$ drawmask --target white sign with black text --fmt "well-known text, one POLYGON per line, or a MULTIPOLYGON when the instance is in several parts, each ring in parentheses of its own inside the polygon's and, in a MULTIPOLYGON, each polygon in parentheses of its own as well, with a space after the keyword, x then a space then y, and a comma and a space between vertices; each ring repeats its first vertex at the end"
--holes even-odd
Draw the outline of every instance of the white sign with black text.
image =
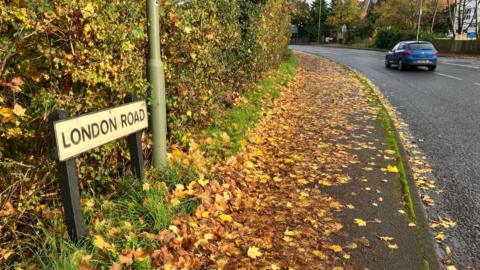
POLYGON ((54 130, 56 139, 58 158, 60 161, 64 161, 96 147, 100 146, 144 129, 148 127, 148 119, 146 101, 137 101, 109 109, 72 118, 54 122, 54 130))

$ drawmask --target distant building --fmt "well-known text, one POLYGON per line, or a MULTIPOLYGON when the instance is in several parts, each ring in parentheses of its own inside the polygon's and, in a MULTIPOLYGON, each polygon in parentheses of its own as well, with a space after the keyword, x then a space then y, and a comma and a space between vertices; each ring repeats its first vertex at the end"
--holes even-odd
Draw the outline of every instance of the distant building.
POLYGON ((479 7, 480 5, 476 2, 479 0, 458 0, 457 5, 455 9, 455 33, 462 36, 467 37, 474 38, 478 30, 478 23, 480 19, 480 11, 479 7))

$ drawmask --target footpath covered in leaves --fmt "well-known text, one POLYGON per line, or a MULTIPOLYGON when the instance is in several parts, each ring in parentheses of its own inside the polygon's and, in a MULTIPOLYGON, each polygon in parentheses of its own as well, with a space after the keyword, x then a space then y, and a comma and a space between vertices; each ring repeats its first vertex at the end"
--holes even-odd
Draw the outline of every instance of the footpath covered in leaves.
POLYGON ((191 269, 198 268, 221 269, 421 269, 428 267, 436 269, 427 245, 419 240, 415 220, 408 217, 408 207, 404 203, 395 153, 388 141, 388 133, 382 125, 379 106, 371 100, 371 93, 353 73, 326 59, 300 54, 300 68, 294 84, 275 103, 274 109, 268 112, 256 130, 250 134, 249 142, 240 153, 216 167, 218 178, 193 182, 186 192, 203 201, 192 217, 178 217, 169 229, 160 233, 160 239, 166 246, 151 253, 152 265, 172 269, 191 269))

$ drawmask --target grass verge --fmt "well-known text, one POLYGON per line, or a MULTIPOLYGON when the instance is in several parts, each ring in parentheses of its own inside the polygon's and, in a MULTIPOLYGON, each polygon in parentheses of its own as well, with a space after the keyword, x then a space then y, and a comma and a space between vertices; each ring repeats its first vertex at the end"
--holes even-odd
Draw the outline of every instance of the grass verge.
POLYGON ((262 80, 257 85, 253 90, 248 93, 243 97, 238 99, 238 103, 235 107, 216 117, 213 124, 207 128, 206 132, 208 136, 215 138, 225 137, 224 133, 229 137, 229 146, 222 145, 222 141, 217 141, 213 148, 208 149, 217 153, 222 157, 234 155, 241 149, 247 138, 247 134, 250 129, 255 126, 262 116, 262 112, 266 109, 271 100, 276 99, 280 95, 282 87, 287 87, 294 77, 296 73, 298 65, 298 59, 289 51, 285 61, 280 65, 279 69, 262 80))

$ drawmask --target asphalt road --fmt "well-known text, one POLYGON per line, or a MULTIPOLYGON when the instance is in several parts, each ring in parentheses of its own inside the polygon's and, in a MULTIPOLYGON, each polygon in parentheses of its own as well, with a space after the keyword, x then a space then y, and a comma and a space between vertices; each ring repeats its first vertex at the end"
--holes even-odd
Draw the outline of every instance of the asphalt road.
POLYGON ((453 260, 458 269, 467 269, 472 266, 480 267, 480 61, 446 57, 440 58, 436 73, 420 69, 405 71, 384 68, 384 52, 311 46, 290 46, 295 50, 321 55, 356 69, 380 87, 392 106, 398 110, 418 141, 419 145, 429 157, 437 183, 437 190, 444 190, 436 198, 436 205, 427 209, 429 217, 449 217, 457 222, 457 226, 448 233, 447 243, 453 250, 453 260))

